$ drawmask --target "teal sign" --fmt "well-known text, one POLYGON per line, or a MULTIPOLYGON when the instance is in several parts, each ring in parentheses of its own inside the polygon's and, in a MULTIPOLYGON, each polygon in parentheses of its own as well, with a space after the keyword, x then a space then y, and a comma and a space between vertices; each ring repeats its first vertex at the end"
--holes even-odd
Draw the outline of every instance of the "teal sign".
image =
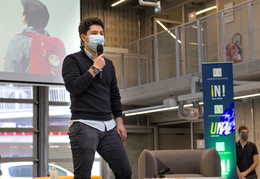
POLYGON ((235 134, 235 110, 233 96, 234 96, 233 85, 233 74, 232 63, 206 63, 202 65, 203 89, 204 113, 204 126, 205 148, 216 148, 216 149, 220 155, 221 161, 221 169, 222 177, 226 177, 228 179, 232 179, 237 178, 236 171, 236 157, 235 134))

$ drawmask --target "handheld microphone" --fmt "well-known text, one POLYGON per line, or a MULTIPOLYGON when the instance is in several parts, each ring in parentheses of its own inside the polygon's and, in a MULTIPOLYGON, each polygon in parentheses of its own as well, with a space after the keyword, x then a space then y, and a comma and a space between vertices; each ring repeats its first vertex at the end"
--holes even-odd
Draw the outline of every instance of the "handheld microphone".
MULTIPOLYGON (((98 56, 102 54, 103 52, 103 46, 99 44, 98 46, 97 44, 97 50, 98 56)), ((99 78, 102 78, 102 69, 99 70, 101 70, 99 74, 99 78)))
POLYGON ((169 170, 170 172, 170 168, 165 168, 161 170, 156 174, 155 173, 153 177, 156 178, 160 177, 158 178, 164 178, 164 174, 168 172, 169 170))

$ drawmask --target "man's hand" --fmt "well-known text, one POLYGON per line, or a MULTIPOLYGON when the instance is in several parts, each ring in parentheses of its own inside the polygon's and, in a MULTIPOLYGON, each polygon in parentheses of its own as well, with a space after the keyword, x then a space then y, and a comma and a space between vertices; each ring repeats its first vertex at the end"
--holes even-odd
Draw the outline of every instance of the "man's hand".
POLYGON ((117 127, 117 131, 121 139, 121 141, 125 141, 125 140, 127 137, 127 133, 125 129, 123 124, 123 120, 122 117, 117 117, 119 118, 116 118, 117 127))
POLYGON ((95 66, 95 67, 100 69, 101 71, 102 69, 106 64, 103 56, 106 55, 104 53, 100 55, 94 60, 94 62, 93 66, 95 66))
POLYGON ((247 173, 245 172, 241 172, 240 175, 242 179, 246 179, 247 173))
POLYGON ((237 171, 238 179, 246 179, 246 175, 248 175, 244 172, 237 171))
MULTIPOLYGON (((106 64, 104 58, 103 59, 104 54, 105 53, 102 54, 95 59, 93 65, 93 66, 97 68, 101 71, 102 71, 102 69, 106 64)), ((97 76, 96 75, 92 69, 90 67, 88 71, 92 74, 93 77, 97 76)))

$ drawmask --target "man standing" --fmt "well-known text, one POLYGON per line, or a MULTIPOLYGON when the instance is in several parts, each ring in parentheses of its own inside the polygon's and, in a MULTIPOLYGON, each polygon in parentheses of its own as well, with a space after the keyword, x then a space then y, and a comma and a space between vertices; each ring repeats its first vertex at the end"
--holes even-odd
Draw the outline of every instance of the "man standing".
POLYGON ((74 170, 74 179, 90 179, 92 166, 94 159, 96 150, 109 165, 117 179, 131 179, 131 169, 125 149, 122 142, 127 138, 127 134, 123 124, 121 99, 118 88, 115 70, 113 63, 102 54, 98 56, 97 49, 97 45, 104 45, 104 24, 98 17, 91 17, 81 21, 78 30, 83 45, 80 52, 68 55, 64 60, 62 70, 62 74, 65 84, 66 89, 70 92, 71 100, 71 125, 68 132, 72 151, 74 170))
POLYGON ((240 139, 236 144, 237 160, 237 174, 239 179, 257 179, 257 177, 255 169, 258 165, 258 151, 256 145, 253 143, 248 141, 248 135, 249 131, 247 127, 245 126, 240 126, 238 130, 238 134, 240 139))

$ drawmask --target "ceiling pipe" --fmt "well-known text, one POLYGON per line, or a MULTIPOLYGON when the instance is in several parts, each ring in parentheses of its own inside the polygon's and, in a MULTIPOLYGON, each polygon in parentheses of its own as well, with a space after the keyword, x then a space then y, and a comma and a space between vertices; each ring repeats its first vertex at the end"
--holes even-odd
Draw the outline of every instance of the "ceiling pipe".
POLYGON ((141 0, 139 0, 139 4, 145 6, 149 6, 156 7, 160 9, 161 9, 160 1, 154 2, 149 2, 141 0))

